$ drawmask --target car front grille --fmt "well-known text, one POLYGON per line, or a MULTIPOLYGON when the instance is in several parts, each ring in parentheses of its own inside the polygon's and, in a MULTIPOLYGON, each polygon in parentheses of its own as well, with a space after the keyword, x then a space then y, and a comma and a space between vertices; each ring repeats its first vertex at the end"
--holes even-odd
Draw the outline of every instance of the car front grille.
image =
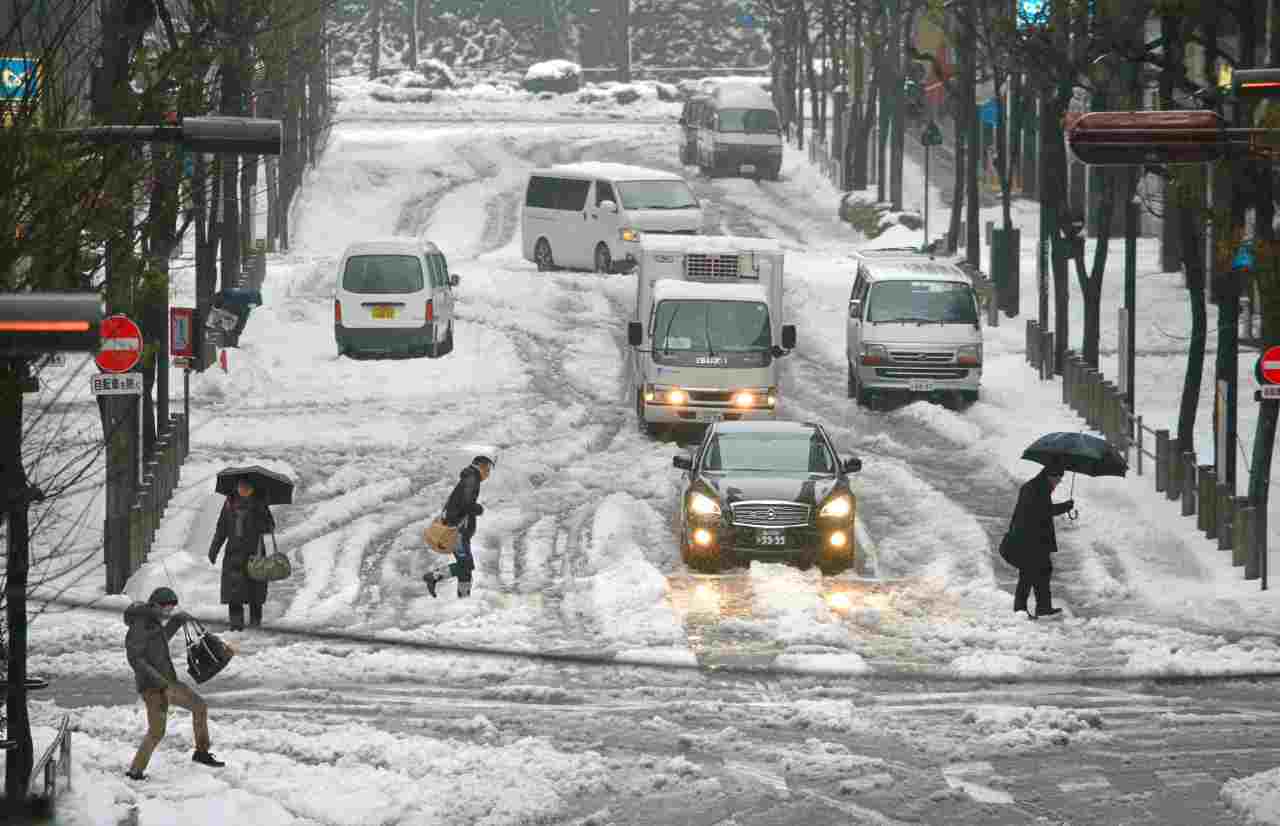
POLYGON ((725 255, 694 253, 690 253, 685 256, 685 279, 689 281, 716 282, 738 280, 738 255, 725 255))
POLYGON ((955 356, 953 352, 939 351, 900 351, 890 350, 889 355, 889 360, 894 363, 898 363, 914 365, 926 365, 951 364, 955 362, 955 356))
POLYGON ((808 526, 810 520, 811 506, 805 504, 763 501, 733 503, 730 507, 732 522, 735 526, 768 528, 778 528, 808 526))
POLYGON ((967 377, 968 370, 961 368, 945 368, 913 367, 891 368, 877 368, 875 372, 877 377, 889 379, 915 380, 944 380, 963 379, 967 377))

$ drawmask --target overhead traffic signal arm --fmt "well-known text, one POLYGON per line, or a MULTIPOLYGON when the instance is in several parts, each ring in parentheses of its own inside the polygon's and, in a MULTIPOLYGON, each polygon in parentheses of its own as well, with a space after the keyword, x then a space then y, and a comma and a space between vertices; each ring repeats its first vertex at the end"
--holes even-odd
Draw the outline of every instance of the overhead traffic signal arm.
POLYGON ((100 144, 177 143, 194 152, 212 153, 280 155, 282 146, 282 121, 274 119, 227 117, 186 117, 177 125, 115 125, 59 130, 61 135, 88 143, 100 144))
POLYGON ((1262 69, 1239 69, 1234 71, 1231 78, 1233 95, 1237 98, 1247 100, 1280 97, 1280 69, 1272 68, 1262 69))
POLYGON ((1067 131, 1066 140, 1071 151, 1081 162, 1090 165, 1191 164, 1211 162, 1239 154, 1259 151, 1256 140, 1263 130, 1229 129, 1225 120, 1215 112, 1202 110, 1180 111, 1093 112, 1082 115, 1067 131))
POLYGON ((9 293, 0 295, 0 358, 27 358, 54 352, 97 352, 100 344, 100 325, 105 313, 102 297, 94 292, 74 293, 43 292, 39 293, 9 293))

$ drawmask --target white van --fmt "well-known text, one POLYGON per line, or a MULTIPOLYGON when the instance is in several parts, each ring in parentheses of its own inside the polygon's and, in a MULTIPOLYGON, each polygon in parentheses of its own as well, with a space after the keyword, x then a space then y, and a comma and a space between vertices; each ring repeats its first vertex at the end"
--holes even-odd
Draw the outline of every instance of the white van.
POLYGON ((978 300, 969 275, 955 264, 938 261, 926 255, 895 250, 869 250, 856 254, 857 270, 850 297, 847 319, 848 396, 861 405, 872 405, 876 400, 892 396, 924 397, 962 407, 979 399, 983 350, 978 300))
POLYGON ((334 300, 334 331, 339 356, 442 356, 453 350, 455 296, 453 289, 461 282, 458 276, 449 274, 446 258, 435 244, 412 238, 394 238, 385 240, 352 243, 344 252, 338 267, 334 300))
POLYGON ((679 175, 664 171, 613 163, 589 162, 533 170, 528 181, 522 217, 522 248, 524 259, 535 262, 541 272, 561 267, 613 273, 630 269, 637 259, 640 236, 658 234, 696 234, 702 229, 703 210, 690 185, 679 175))
POLYGON ((779 117, 770 95, 758 86, 749 84, 724 84, 717 87, 699 111, 701 120, 698 126, 696 161, 702 174, 726 173, 755 178, 777 179, 782 162, 783 146, 779 117))

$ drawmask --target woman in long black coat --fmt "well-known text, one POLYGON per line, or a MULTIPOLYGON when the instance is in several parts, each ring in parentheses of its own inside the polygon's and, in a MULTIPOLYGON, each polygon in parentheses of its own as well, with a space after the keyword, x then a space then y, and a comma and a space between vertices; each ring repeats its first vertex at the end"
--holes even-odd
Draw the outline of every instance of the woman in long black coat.
POLYGON ((215 565, 222 546, 226 543, 226 552, 223 558, 220 597, 222 603, 228 605, 230 626, 232 630, 242 630, 245 624, 244 604, 249 603, 250 626, 261 625, 263 606, 267 597, 267 582, 250 579, 247 573, 247 563, 252 556, 265 552, 264 536, 274 530, 274 519, 266 503, 255 496, 252 485, 246 478, 237 482, 236 493, 226 498, 209 551, 210 562, 215 565))
POLYGON ((1057 552, 1056 535, 1053 517, 1069 512, 1075 506, 1072 499, 1055 504, 1050 497, 1063 477, 1063 467, 1050 465, 1043 468, 1040 473, 1022 485, 1011 523, 1011 539, 1018 549, 1016 560, 1020 573, 1015 591, 1014 612, 1027 611, 1028 596, 1034 587, 1036 602, 1035 616, 1053 615, 1062 611, 1053 607, 1050 586, 1052 571, 1051 554, 1057 552))

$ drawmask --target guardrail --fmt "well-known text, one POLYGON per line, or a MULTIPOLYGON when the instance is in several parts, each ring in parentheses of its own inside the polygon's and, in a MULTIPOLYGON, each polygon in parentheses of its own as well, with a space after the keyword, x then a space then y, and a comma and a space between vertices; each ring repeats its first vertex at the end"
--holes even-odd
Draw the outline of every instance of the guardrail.
MULTIPOLYGON (((1197 465, 1195 452, 1181 449, 1178 438, 1171 438, 1168 430, 1148 428, 1142 417, 1130 411, 1118 387, 1076 353, 1069 350, 1064 354, 1062 368, 1062 401, 1125 456, 1135 455, 1137 475, 1144 475, 1144 456, 1155 462, 1154 487, 1171 501, 1180 501, 1182 516, 1197 518, 1197 529, 1203 531, 1207 539, 1216 539, 1218 550, 1231 552, 1232 566, 1242 567, 1245 580, 1261 579, 1261 588, 1267 589, 1267 521, 1265 511, 1247 497, 1236 496, 1232 486, 1220 483, 1213 465, 1197 465), (1154 451, 1149 451, 1144 438, 1148 433, 1154 440, 1154 451)), ((1042 379, 1053 378, 1053 332, 1041 331, 1037 322, 1028 320, 1026 330, 1026 353, 1028 363, 1037 368, 1042 379)))
POLYGON ((129 527, 129 552, 126 571, 112 571, 112 560, 108 559, 108 592, 112 594, 111 583, 118 583, 120 588, 146 561, 152 548, 164 512, 179 484, 182 465, 189 453, 189 426, 184 414, 170 414, 170 427, 156 439, 154 455, 145 463, 141 486, 136 492, 135 501, 130 510, 129 527))

